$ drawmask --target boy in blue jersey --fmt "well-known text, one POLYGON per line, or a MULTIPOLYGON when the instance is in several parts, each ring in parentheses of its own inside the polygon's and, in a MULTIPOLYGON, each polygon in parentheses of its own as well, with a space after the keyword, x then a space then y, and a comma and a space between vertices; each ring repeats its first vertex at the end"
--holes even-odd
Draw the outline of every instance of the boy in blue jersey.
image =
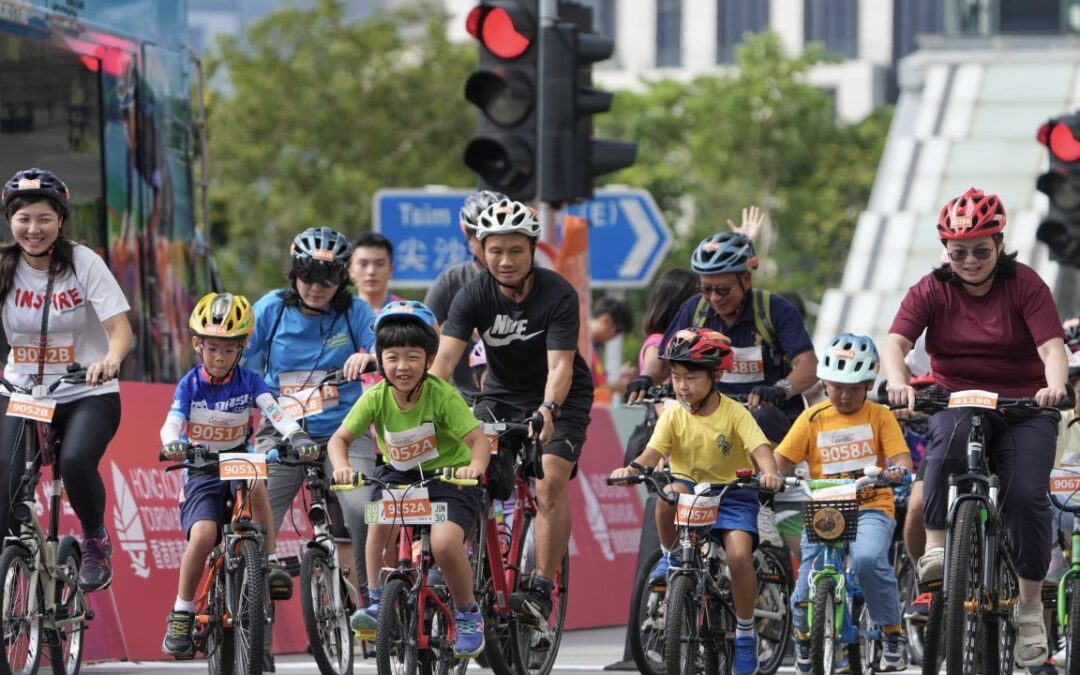
MULTIPOLYGON (((374 425, 385 464, 376 469, 376 478, 392 484, 408 484, 451 467, 458 479, 479 479, 485 473, 490 457, 490 444, 463 398, 449 383, 428 373, 439 346, 435 317, 424 304, 413 301, 395 301, 387 304, 375 319, 376 349, 382 381, 362 395, 328 443, 328 454, 334 468, 334 482, 341 484, 352 482, 355 472, 348 462, 347 449, 354 439, 374 425)), ((427 487, 431 501, 447 503, 448 522, 432 524, 430 540, 432 551, 453 600, 455 628, 454 654, 459 658, 477 657, 484 648, 484 621, 474 596, 472 573, 464 547, 465 533, 472 530, 480 511, 480 493, 477 487, 460 488, 437 482, 427 487)), ((354 614, 352 621, 355 628, 376 628, 381 590, 378 585, 385 544, 394 541, 392 525, 374 523, 369 529, 366 548, 366 561, 372 604, 354 614)), ((381 491, 377 490, 374 499, 380 499, 381 491)))
MULTIPOLYGON (((246 340, 254 323, 251 305, 244 296, 212 293, 202 297, 188 321, 193 334, 192 345, 204 364, 190 370, 178 384, 174 400, 161 431, 163 453, 167 459, 179 461, 185 458, 189 443, 197 443, 214 452, 247 451, 251 428, 251 414, 256 405, 261 412, 303 457, 314 457, 319 450, 293 418, 283 411, 259 374, 238 366, 246 340)), ((222 527, 228 517, 225 504, 232 497, 234 482, 203 474, 189 476, 179 497, 181 522, 188 541, 181 563, 177 597, 167 621, 167 632, 162 645, 163 652, 182 659, 193 657, 194 596, 209 555, 219 540, 222 527)), ((267 492, 262 481, 256 481, 249 496, 253 519, 264 526, 269 561, 268 584, 272 599, 287 599, 291 594, 291 580, 287 572, 277 565, 275 536, 267 492)))

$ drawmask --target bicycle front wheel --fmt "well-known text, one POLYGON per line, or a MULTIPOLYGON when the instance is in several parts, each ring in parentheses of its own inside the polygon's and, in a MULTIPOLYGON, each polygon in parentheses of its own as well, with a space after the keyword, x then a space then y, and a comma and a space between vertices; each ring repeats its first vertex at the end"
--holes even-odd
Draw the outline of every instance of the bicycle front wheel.
POLYGON ((1067 646, 1067 669, 1068 675, 1080 675, 1080 578, 1073 577, 1068 583, 1069 609, 1064 628, 1066 632, 1067 646))
POLYGON ((416 604, 405 581, 395 578, 384 586, 381 598, 376 640, 376 662, 378 675, 415 675, 418 667, 418 653, 417 638, 418 620, 416 604))
MULTIPOLYGON (((981 600, 979 591, 983 556, 983 541, 980 524, 980 512, 982 505, 972 499, 959 503, 952 529, 947 585, 944 590, 944 639, 941 645, 945 654, 946 670, 951 675, 973 675, 976 670, 977 647, 981 646, 982 638, 981 612, 968 611, 968 607, 979 606, 981 600)), ((987 659, 985 665, 996 668, 997 658, 987 659)))
POLYGON ((301 562, 300 579, 300 595, 305 629, 314 659, 322 675, 343 675, 352 671, 352 667, 355 635, 350 625, 350 619, 345 606, 346 590, 337 568, 333 566, 326 551, 320 547, 307 548, 301 562), (334 597, 335 587, 339 590, 339 602, 335 603, 334 597))
MULTIPOLYGON (((549 675, 554 665, 562 635, 568 598, 569 566, 568 552, 563 558, 552 580, 554 586, 551 597, 552 609, 545 633, 529 622, 516 619, 510 623, 511 647, 518 675, 549 675)), ((535 529, 534 524, 529 525, 526 534, 526 545, 521 548, 517 569, 519 582, 530 577, 535 567, 535 529)))
POLYGON ((836 587, 834 579, 825 577, 819 581, 814 592, 810 635, 812 668, 814 675, 831 675, 835 672, 837 657, 837 650, 842 648, 839 642, 839 628, 836 624, 836 608, 835 599, 836 587))
POLYGON ((236 671, 242 674, 262 672, 265 645, 266 607, 266 582, 262 554, 257 541, 246 539, 238 542, 236 552, 239 563, 233 578, 233 588, 234 626, 233 631, 236 671))
POLYGON ((66 535, 59 543, 57 561, 62 577, 56 581, 55 595, 57 608, 56 621, 71 621, 57 626, 55 640, 49 645, 48 655, 54 675, 76 675, 80 672, 83 648, 83 635, 86 628, 86 618, 87 605, 85 596, 78 586, 81 562, 81 557, 76 538, 66 535))
POLYGON ((702 672, 706 675, 719 672, 719 661, 716 650, 716 644, 712 638, 704 639, 702 635, 701 609, 695 604, 695 581, 690 575, 681 575, 674 578, 668 589, 664 647, 664 662, 667 675, 692 675, 702 672))
POLYGON ((36 598, 39 607, 43 598, 42 589, 32 581, 31 554, 27 549, 16 543, 8 543, 0 558, 0 577, 3 581, 2 623, 4 638, 5 657, 0 663, 0 674, 5 675, 31 675, 36 672, 41 654, 41 617, 30 613, 31 599, 36 598))
POLYGON ((759 661, 759 675, 773 675, 779 668, 789 643, 792 632, 792 618, 790 608, 791 583, 787 568, 781 556, 787 555, 786 549, 780 549, 767 546, 763 546, 755 551, 754 558, 758 580, 758 595, 755 608, 756 628, 758 635, 759 661))
POLYGON ((644 675, 665 675, 664 656, 664 614, 667 592, 667 583, 654 585, 649 578, 652 570, 659 562, 662 552, 658 549, 647 558, 634 584, 629 615, 628 637, 631 654, 637 668, 644 675))

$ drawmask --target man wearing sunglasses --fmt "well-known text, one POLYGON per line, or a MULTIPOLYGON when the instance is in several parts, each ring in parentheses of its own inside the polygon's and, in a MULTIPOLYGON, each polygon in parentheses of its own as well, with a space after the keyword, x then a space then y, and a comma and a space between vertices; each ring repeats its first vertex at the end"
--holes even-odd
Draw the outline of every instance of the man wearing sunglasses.
MULTIPOLYGON (((751 272, 758 264, 752 240, 740 232, 724 232, 707 237, 696 247, 691 260, 691 269, 699 275, 699 292, 685 302, 667 330, 660 348, 661 353, 674 334, 685 327, 706 328, 722 332, 732 340, 735 364, 716 385, 721 392, 733 396, 744 395, 754 418, 770 441, 777 443, 786 435, 792 421, 805 406, 800 394, 816 382, 817 359, 803 320, 796 309, 785 298, 751 288, 751 272)), ((667 378, 669 370, 664 362, 655 358, 645 364, 645 372, 627 386, 628 403, 640 399, 648 387, 667 378)))

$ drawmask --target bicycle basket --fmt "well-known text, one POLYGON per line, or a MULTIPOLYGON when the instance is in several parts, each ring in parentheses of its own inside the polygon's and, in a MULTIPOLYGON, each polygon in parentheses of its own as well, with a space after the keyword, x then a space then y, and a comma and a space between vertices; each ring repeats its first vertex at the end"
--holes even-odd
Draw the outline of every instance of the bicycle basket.
POLYGON ((822 500, 803 503, 803 514, 805 530, 809 543, 827 543, 852 542, 856 538, 858 522, 858 500, 822 500))

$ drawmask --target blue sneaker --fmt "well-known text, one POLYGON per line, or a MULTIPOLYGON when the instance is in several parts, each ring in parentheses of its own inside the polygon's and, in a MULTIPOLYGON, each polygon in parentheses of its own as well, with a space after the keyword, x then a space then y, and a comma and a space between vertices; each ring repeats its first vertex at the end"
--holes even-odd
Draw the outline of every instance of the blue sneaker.
POLYGON ((680 565, 677 554, 673 553, 669 553, 661 556, 659 560, 650 573, 649 579, 651 584, 661 584, 666 583, 668 574, 671 567, 680 565))
POLYGON ((484 622, 482 614, 478 611, 474 612, 455 611, 454 616, 456 637, 454 647, 454 655, 458 658, 471 658, 479 656, 484 649, 485 644, 484 631, 484 622))
POLYGON ((351 628, 355 631, 364 630, 372 630, 377 628, 380 606, 381 592, 373 589, 370 593, 370 600, 367 606, 356 610, 352 615, 350 619, 351 628))
POLYGON ((732 671, 733 675, 753 675, 757 672, 758 666, 758 660, 757 637, 756 632, 749 635, 736 636, 734 640, 734 655, 732 671))

